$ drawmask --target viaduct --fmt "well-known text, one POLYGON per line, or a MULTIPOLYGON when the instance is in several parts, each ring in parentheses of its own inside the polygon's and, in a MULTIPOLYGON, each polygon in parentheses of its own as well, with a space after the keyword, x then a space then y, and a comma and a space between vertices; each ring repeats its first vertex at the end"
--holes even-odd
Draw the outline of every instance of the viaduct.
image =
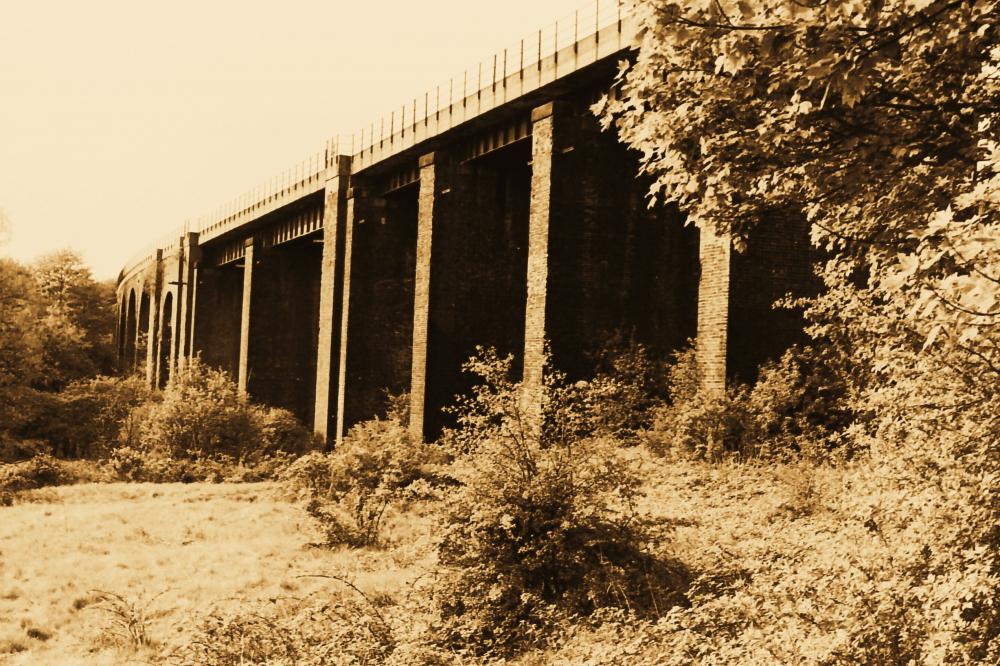
POLYGON ((599 126, 589 107, 611 88, 619 64, 635 44, 635 27, 613 0, 600 0, 584 13, 506 51, 363 131, 346 152, 338 140, 300 167, 131 259, 118 276, 118 352, 123 371, 144 373, 150 384, 163 386, 173 370, 194 355, 237 378, 241 390, 257 401, 289 409, 333 444, 354 424, 384 412, 386 392, 410 394, 411 428, 416 437, 433 438, 442 426, 442 408, 468 387, 460 367, 480 344, 513 354, 528 395, 540 385, 546 340, 555 365, 575 378, 593 370, 593 353, 617 334, 665 356, 695 337, 704 382, 720 388, 733 376, 752 377, 760 362, 778 355, 802 334, 801 316, 772 308, 774 300, 811 282, 808 229, 794 220, 760 226, 743 253, 734 252, 728 239, 699 234, 672 205, 647 207, 648 182, 638 174, 638 158, 599 126))

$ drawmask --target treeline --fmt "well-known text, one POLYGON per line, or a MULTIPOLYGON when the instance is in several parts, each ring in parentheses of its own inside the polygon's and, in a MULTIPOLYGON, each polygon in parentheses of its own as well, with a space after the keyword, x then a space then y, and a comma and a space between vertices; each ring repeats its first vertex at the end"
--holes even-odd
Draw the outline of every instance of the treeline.
MULTIPOLYGON (((112 281, 96 281, 78 253, 64 250, 47 255, 28 266, 6 258, 0 258, 0 460, 5 462, 53 447, 46 434, 52 427, 48 421, 61 392, 79 382, 101 375, 111 375, 116 371, 113 340, 115 316, 115 290, 112 281)), ((68 456, 72 451, 54 451, 68 456)))

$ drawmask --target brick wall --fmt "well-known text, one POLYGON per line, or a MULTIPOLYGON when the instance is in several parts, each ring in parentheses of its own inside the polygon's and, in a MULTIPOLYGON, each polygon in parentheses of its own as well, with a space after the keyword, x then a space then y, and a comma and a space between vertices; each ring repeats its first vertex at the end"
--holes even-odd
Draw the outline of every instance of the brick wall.
POLYGON ((304 423, 312 423, 315 404, 316 353, 319 324, 320 280, 323 246, 306 237, 273 247, 257 249, 252 288, 247 391, 254 400, 289 409, 304 423))
POLYGON ((351 232, 351 250, 348 323, 346 338, 343 420, 344 428, 384 413, 386 405, 386 391, 396 394, 408 391, 412 369, 411 364, 417 215, 417 187, 409 186, 380 200, 369 196, 355 196, 352 202, 354 222, 351 232))

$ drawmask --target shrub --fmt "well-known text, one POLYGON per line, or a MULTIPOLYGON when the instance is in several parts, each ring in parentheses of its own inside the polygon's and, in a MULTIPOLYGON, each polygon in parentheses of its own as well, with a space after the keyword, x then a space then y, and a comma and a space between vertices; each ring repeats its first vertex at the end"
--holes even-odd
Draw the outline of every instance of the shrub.
POLYGON ((277 479, 291 463, 293 455, 280 453, 270 456, 261 457, 251 462, 240 461, 228 456, 220 455, 180 459, 171 458, 156 450, 146 451, 129 447, 120 447, 112 451, 108 461, 109 465, 118 479, 131 482, 165 483, 224 482, 245 483, 277 479))
POLYGON ((289 454, 301 455, 307 451, 321 448, 322 444, 311 430, 300 423, 292 413, 284 409, 255 405, 251 408, 251 422, 253 427, 259 434, 260 446, 252 451, 245 451, 243 455, 262 460, 267 458, 289 454))
POLYGON ((114 449, 109 456, 109 464, 120 479, 127 481, 137 481, 144 480, 146 467, 149 454, 128 446, 124 446, 114 449))
POLYGON ((173 374, 163 393, 163 400, 149 411, 141 427, 141 436, 144 448, 158 450, 171 458, 194 458, 214 454, 238 455, 259 445, 258 433, 255 429, 250 407, 235 384, 225 372, 210 367, 193 358, 184 369, 173 374))
POLYGON ((644 434, 649 447, 658 453, 678 458, 691 458, 701 460, 717 460, 728 453, 747 454, 753 443, 753 422, 747 406, 747 390, 743 387, 732 387, 723 392, 708 391, 703 388, 695 349, 690 347, 675 354, 673 363, 667 372, 669 402, 655 410, 651 430, 644 434))
POLYGON ((315 452, 306 455, 290 465, 284 477, 308 498, 307 510, 323 525, 328 543, 361 547, 378 543, 381 522, 388 507, 406 497, 413 483, 421 479, 437 484, 441 479, 434 466, 444 460, 439 450, 412 439, 401 416, 404 410, 392 410, 386 418, 362 422, 353 427, 337 450, 328 454, 315 452))
POLYGON ((579 437, 579 433, 593 432, 582 396, 588 393, 587 385, 567 385, 559 373, 547 372, 541 424, 521 408, 521 385, 511 379, 511 357, 500 358, 490 349, 465 366, 484 380, 457 408, 460 428, 445 435, 456 456, 455 475, 464 485, 448 498, 443 537, 439 544, 439 559, 453 574, 439 593, 443 641, 456 649, 472 645, 480 652, 501 655, 540 639, 548 625, 571 614, 586 615, 603 606, 630 607, 644 614, 682 602, 683 575, 647 553, 645 524, 635 507, 640 484, 615 443, 607 438, 579 437))
POLYGON ((270 664, 276 666, 332 666, 385 663, 396 647, 394 634, 377 605, 367 599, 335 598, 324 603, 297 601, 285 599, 233 614, 212 612, 202 620, 192 640, 181 650, 177 661, 182 664, 197 664, 201 666, 239 666, 243 664, 270 664))
POLYGON ((0 465, 0 493, 10 498, 19 492, 53 486, 81 483, 108 481, 109 475, 103 467, 92 462, 58 460, 46 454, 39 454, 28 460, 16 463, 0 465))
POLYGON ((63 469, 58 460, 43 454, 19 463, 9 464, 0 467, 0 490, 14 493, 20 491, 58 485, 69 481, 68 476, 63 469))
POLYGON ((777 361, 764 364, 760 370, 759 377, 746 399, 747 410, 753 417, 757 456, 771 457, 793 453, 816 459, 823 458, 839 447, 845 455, 853 454, 850 444, 843 434, 850 425, 858 421, 859 415, 851 409, 842 359, 831 345, 803 347, 793 346, 777 361))
POLYGON ((190 360, 187 366, 172 377, 163 393, 162 401, 154 405, 144 414, 140 430, 143 450, 160 452, 163 456, 176 460, 236 460, 250 465, 279 458, 285 453, 297 454, 318 446, 317 438, 286 410, 252 404, 238 391, 238 387, 224 371, 211 368, 195 358, 190 360))
POLYGON ((650 427, 655 409, 663 404, 667 396, 667 364, 656 360, 645 346, 634 342, 626 343, 620 335, 613 335, 606 344, 593 355, 597 370, 594 378, 580 387, 588 389, 588 395, 583 398, 589 402, 588 407, 593 419, 595 434, 610 436, 625 443, 635 443, 639 438, 639 434, 650 427))
POLYGON ((754 385, 731 384, 723 391, 706 390, 702 385, 695 350, 690 347, 676 354, 667 374, 669 403, 655 409, 651 428, 643 436, 654 452, 675 457, 714 461, 726 456, 742 459, 784 459, 801 456, 825 460, 837 447, 843 447, 843 453, 848 455, 854 451, 845 445, 843 434, 857 416, 849 407, 846 384, 840 374, 835 353, 830 348, 792 347, 777 361, 764 364, 754 385))
POLYGON ((138 424, 144 408, 155 396, 143 379, 133 376, 123 378, 103 377, 73 382, 60 393, 53 395, 51 408, 40 425, 41 436, 52 443, 59 456, 85 458, 106 457, 112 448, 120 445, 135 446, 138 442, 138 424))

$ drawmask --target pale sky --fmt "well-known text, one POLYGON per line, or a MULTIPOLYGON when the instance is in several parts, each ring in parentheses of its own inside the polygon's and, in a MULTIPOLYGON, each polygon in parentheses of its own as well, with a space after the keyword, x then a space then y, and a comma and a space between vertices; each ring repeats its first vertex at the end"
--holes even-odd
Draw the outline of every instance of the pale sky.
POLYGON ((325 0, 200 0, 0 0, 0 207, 12 223, 12 238, 0 247, 0 254, 25 262, 66 246, 80 251, 98 278, 112 278, 135 251, 319 151, 331 135, 352 133, 452 77, 585 4, 587 0, 416 0, 325 0))

